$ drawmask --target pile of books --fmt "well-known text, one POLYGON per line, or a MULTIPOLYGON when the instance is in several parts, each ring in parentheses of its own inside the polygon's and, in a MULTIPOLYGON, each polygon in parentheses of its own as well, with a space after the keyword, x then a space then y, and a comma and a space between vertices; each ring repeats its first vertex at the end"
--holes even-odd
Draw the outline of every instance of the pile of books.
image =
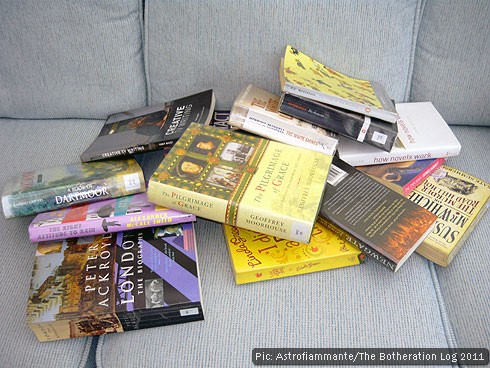
POLYGON ((215 100, 212 89, 158 105, 111 115, 92 144, 81 155, 80 163, 22 174, 5 186, 1 202, 6 217, 35 215, 28 230, 31 241, 38 245, 28 304, 28 323, 41 341, 118 332, 204 319, 200 288, 194 222, 200 217, 222 223, 224 240, 237 285, 343 267, 361 265, 368 258, 396 273, 414 251, 443 267, 449 264, 488 206, 490 184, 445 164, 445 159, 459 154, 461 146, 448 125, 430 102, 394 103, 379 83, 351 78, 317 61, 288 45, 280 64, 281 96, 249 84, 243 87, 229 112, 214 112, 215 100), (162 151, 162 160, 146 179, 134 155, 151 151, 162 151))

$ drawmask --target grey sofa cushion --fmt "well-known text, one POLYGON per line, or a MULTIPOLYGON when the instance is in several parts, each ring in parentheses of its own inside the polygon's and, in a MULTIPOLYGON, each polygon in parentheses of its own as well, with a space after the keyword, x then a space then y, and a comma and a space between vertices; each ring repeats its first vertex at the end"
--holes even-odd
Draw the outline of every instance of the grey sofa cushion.
POLYGON ((426 2, 417 43, 413 75, 413 85, 411 95, 411 101, 432 101, 443 117, 451 124, 478 125, 490 125, 490 88, 480 88, 484 86, 490 86, 490 40, 488 33, 490 14, 490 2, 483 0, 468 1, 462 0, 431 0, 426 2))
POLYGON ((412 35, 418 24, 419 9, 417 1, 345 1, 341 2, 277 0, 270 1, 242 0, 231 2, 224 0, 214 0, 202 2, 148 1, 145 12, 146 37, 145 42, 149 103, 156 103, 210 88, 215 88, 218 108, 230 108, 243 85, 251 83, 272 92, 279 92, 279 64, 287 43, 337 70, 353 77, 376 80, 384 84, 392 98, 399 102, 405 98, 411 65, 413 42, 412 35))
POLYGON ((143 67, 142 32, 142 1, 135 0, 86 2, 45 0, 41 2, 33 0, 20 0, 13 2, 0 1, 0 117, 27 118, 106 118, 108 114, 140 106, 146 104, 146 89, 143 67))

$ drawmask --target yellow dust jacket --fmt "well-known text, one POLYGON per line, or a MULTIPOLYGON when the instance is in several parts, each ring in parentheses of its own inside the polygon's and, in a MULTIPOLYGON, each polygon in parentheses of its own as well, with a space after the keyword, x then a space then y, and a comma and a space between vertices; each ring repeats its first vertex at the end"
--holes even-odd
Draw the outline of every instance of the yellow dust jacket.
POLYGON ((325 187, 332 156, 322 153, 234 131, 193 123, 189 127, 163 160, 150 179, 147 192, 150 201, 162 206, 187 212, 215 221, 232 225, 299 242, 309 242, 319 209, 325 187))
POLYGON ((416 252, 437 264, 445 267, 449 265, 470 233, 481 219, 488 207, 488 201, 490 197, 490 184, 480 179, 450 166, 443 165, 412 191, 408 198, 415 203, 425 208, 438 216, 436 226, 417 249, 416 252))
POLYGON ((236 283, 241 284, 273 279, 355 265, 363 263, 365 257, 359 249, 347 241, 340 238, 333 232, 319 223, 315 223, 310 243, 306 244, 287 240, 228 225, 223 225, 227 245, 236 283))

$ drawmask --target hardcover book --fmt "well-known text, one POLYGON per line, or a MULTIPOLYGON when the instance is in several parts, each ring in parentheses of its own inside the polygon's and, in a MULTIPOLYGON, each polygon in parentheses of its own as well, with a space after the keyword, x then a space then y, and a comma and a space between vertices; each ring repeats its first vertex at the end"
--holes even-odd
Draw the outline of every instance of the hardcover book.
POLYGON ((32 242, 52 241, 74 237, 80 237, 151 227, 163 226, 195 221, 196 217, 191 214, 162 207, 149 202, 146 192, 127 196, 74 206, 63 209, 41 213, 36 216, 28 227, 29 237, 32 242))
POLYGON ((136 330, 204 319, 202 307, 196 248, 193 222, 173 225, 92 236, 66 239, 58 242, 44 242, 38 244, 27 308, 27 323, 40 341, 48 341, 136 330))
POLYGON ((119 197, 142 192, 146 190, 143 172, 137 162, 133 159, 124 159, 122 160, 110 160, 88 163, 80 163, 54 167, 26 172, 17 177, 11 179, 5 186, 2 195, 2 205, 4 214, 6 218, 31 215, 57 209, 68 207, 75 204, 94 202, 106 199, 119 197))
POLYGON ((408 198, 413 202, 437 215, 438 219, 434 229, 417 249, 418 253, 435 263, 445 267, 449 265, 462 246, 469 235, 484 215, 488 207, 490 192, 490 184, 465 172, 449 166, 444 165, 431 175, 410 194, 408 198))
POLYGON ((365 254, 374 258, 394 272, 398 270, 433 229, 437 218, 434 214, 385 186, 341 160, 336 155, 332 163, 326 188, 326 193, 320 210, 319 221, 327 227, 335 231, 335 227, 329 227, 328 222, 332 223, 355 239, 352 243, 359 247, 365 254))
POLYGON ((438 158, 446 158, 459 155, 461 149, 461 145, 451 129, 431 102, 413 102, 396 104, 400 117, 398 121, 398 139, 389 153, 344 137, 339 137, 338 153, 341 159, 353 166, 359 166, 438 158))
POLYGON ((191 122, 209 124, 214 111, 215 99, 212 89, 164 103, 148 107, 145 107, 110 115, 96 138, 92 143, 81 155, 81 162, 87 162, 117 157, 125 157, 140 153, 161 149, 168 146, 172 146, 180 137, 183 132, 191 122))
POLYGON ((249 84, 240 93, 235 100, 230 115, 230 124, 244 130, 264 137, 269 139, 326 153, 332 155, 335 153, 338 142, 337 135, 327 131, 321 127, 299 120, 291 116, 283 114, 278 111, 279 96, 249 84))
POLYGON ((405 196, 406 196, 431 174, 445 162, 445 158, 434 158, 434 159, 406 161, 391 163, 374 165, 358 166, 356 168, 393 190, 405 196))
POLYGON ((241 284, 274 279, 360 264, 364 262, 364 254, 357 248, 320 224, 316 222, 312 235, 310 243, 306 244, 287 240, 224 224, 224 232, 236 283, 241 284))
POLYGON ((343 136, 378 148, 390 152, 397 138, 398 128, 397 124, 388 123, 382 120, 330 105, 325 104, 283 92, 278 107, 281 112, 337 133, 343 136))
POLYGON ((282 60, 279 74, 282 91, 288 93, 345 109, 393 123, 398 119, 397 111, 392 101, 381 84, 377 82, 350 77, 323 64, 309 56, 288 45, 282 60))
POLYGON ((286 239, 305 243, 309 242, 318 212, 332 156, 300 147, 292 146, 252 135, 198 124, 191 124, 182 137, 173 147, 149 180, 148 197, 150 201, 166 207, 192 213, 198 216, 212 220, 286 239))

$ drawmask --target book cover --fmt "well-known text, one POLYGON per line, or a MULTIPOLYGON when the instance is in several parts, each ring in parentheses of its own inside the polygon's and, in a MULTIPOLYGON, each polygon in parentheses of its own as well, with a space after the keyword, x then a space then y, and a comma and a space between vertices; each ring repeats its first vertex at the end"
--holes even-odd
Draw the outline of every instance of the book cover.
POLYGON ((344 137, 339 137, 338 153, 341 159, 353 166, 359 166, 438 158, 446 158, 459 155, 461 149, 461 145, 449 126, 431 102, 412 102, 396 104, 400 117, 398 121, 398 139, 389 153, 344 137))
POLYGON ((302 97, 283 92, 280 99, 278 108, 281 112, 337 133, 343 136, 378 148, 390 152, 396 140, 398 131, 398 125, 386 122, 377 118, 371 117, 334 106, 321 103, 302 97))
POLYGON ((337 134, 329 132, 322 128, 300 120, 288 115, 283 114, 278 111, 278 106, 280 97, 250 84, 244 87, 235 100, 230 115, 230 124, 244 130, 264 137, 269 139, 326 153, 332 155, 335 153, 338 142, 337 134))
POLYGON ((75 204, 94 202, 106 199, 119 197, 142 192, 146 190, 143 172, 137 162, 133 159, 123 159, 86 163, 79 163, 36 170, 23 173, 7 182, 2 193, 2 205, 4 214, 6 218, 31 215, 57 209, 68 207, 75 204))
POLYGON ((80 156, 82 162, 87 162, 118 157, 125 157, 135 154, 161 149, 167 146, 172 146, 180 137, 190 123, 195 122, 208 124, 214 111, 215 101, 213 90, 208 90, 202 92, 153 106, 140 108, 115 114, 109 116, 98 135, 92 143, 80 156))
POLYGON ((384 164, 361 166, 357 166, 356 169, 360 170, 374 179, 387 186, 391 189, 405 196, 406 196, 417 186, 445 162, 445 158, 434 158, 435 159, 405 161, 384 164))
POLYGON ((357 248, 320 224, 316 222, 312 235, 310 243, 306 244, 287 240, 224 224, 224 232, 236 283, 241 284, 274 279, 360 264, 364 262, 364 254, 357 248))
POLYGON ((308 243, 317 216, 332 156, 299 147, 289 145, 248 134, 192 123, 149 180, 148 197, 150 201, 166 207, 192 213, 198 216, 219 222, 291 240, 308 243))
POLYGON ((29 237, 32 242, 41 242, 58 240, 73 237, 80 237, 151 227, 162 226, 195 221, 196 217, 191 214, 162 207, 148 201, 146 192, 127 196, 74 206, 58 210, 41 213, 35 216, 28 228, 29 237))
POLYGON ((282 60, 279 73, 282 91, 359 113, 377 118, 394 124, 398 118, 395 106, 381 84, 377 82, 353 78, 339 72, 328 66, 324 65, 311 57, 288 45, 282 60))
POLYGON ((490 194, 490 184, 465 172, 447 165, 443 165, 426 179, 423 183, 416 187, 408 197, 411 201, 433 213, 438 217, 436 225, 434 229, 417 249, 418 253, 435 263, 445 267, 449 265, 475 227, 487 211, 490 194))
POLYGON ((320 211, 320 216, 347 232, 353 237, 359 240, 356 244, 365 254, 374 258, 394 272, 400 268, 435 226, 437 216, 403 196, 390 189, 334 156, 330 170, 325 194, 320 211))
POLYGON ((61 240, 57 242, 38 243, 27 308, 27 323, 40 341, 48 341, 121 332, 200 320, 204 319, 202 307, 195 238, 193 223, 184 223, 175 225, 61 240))

